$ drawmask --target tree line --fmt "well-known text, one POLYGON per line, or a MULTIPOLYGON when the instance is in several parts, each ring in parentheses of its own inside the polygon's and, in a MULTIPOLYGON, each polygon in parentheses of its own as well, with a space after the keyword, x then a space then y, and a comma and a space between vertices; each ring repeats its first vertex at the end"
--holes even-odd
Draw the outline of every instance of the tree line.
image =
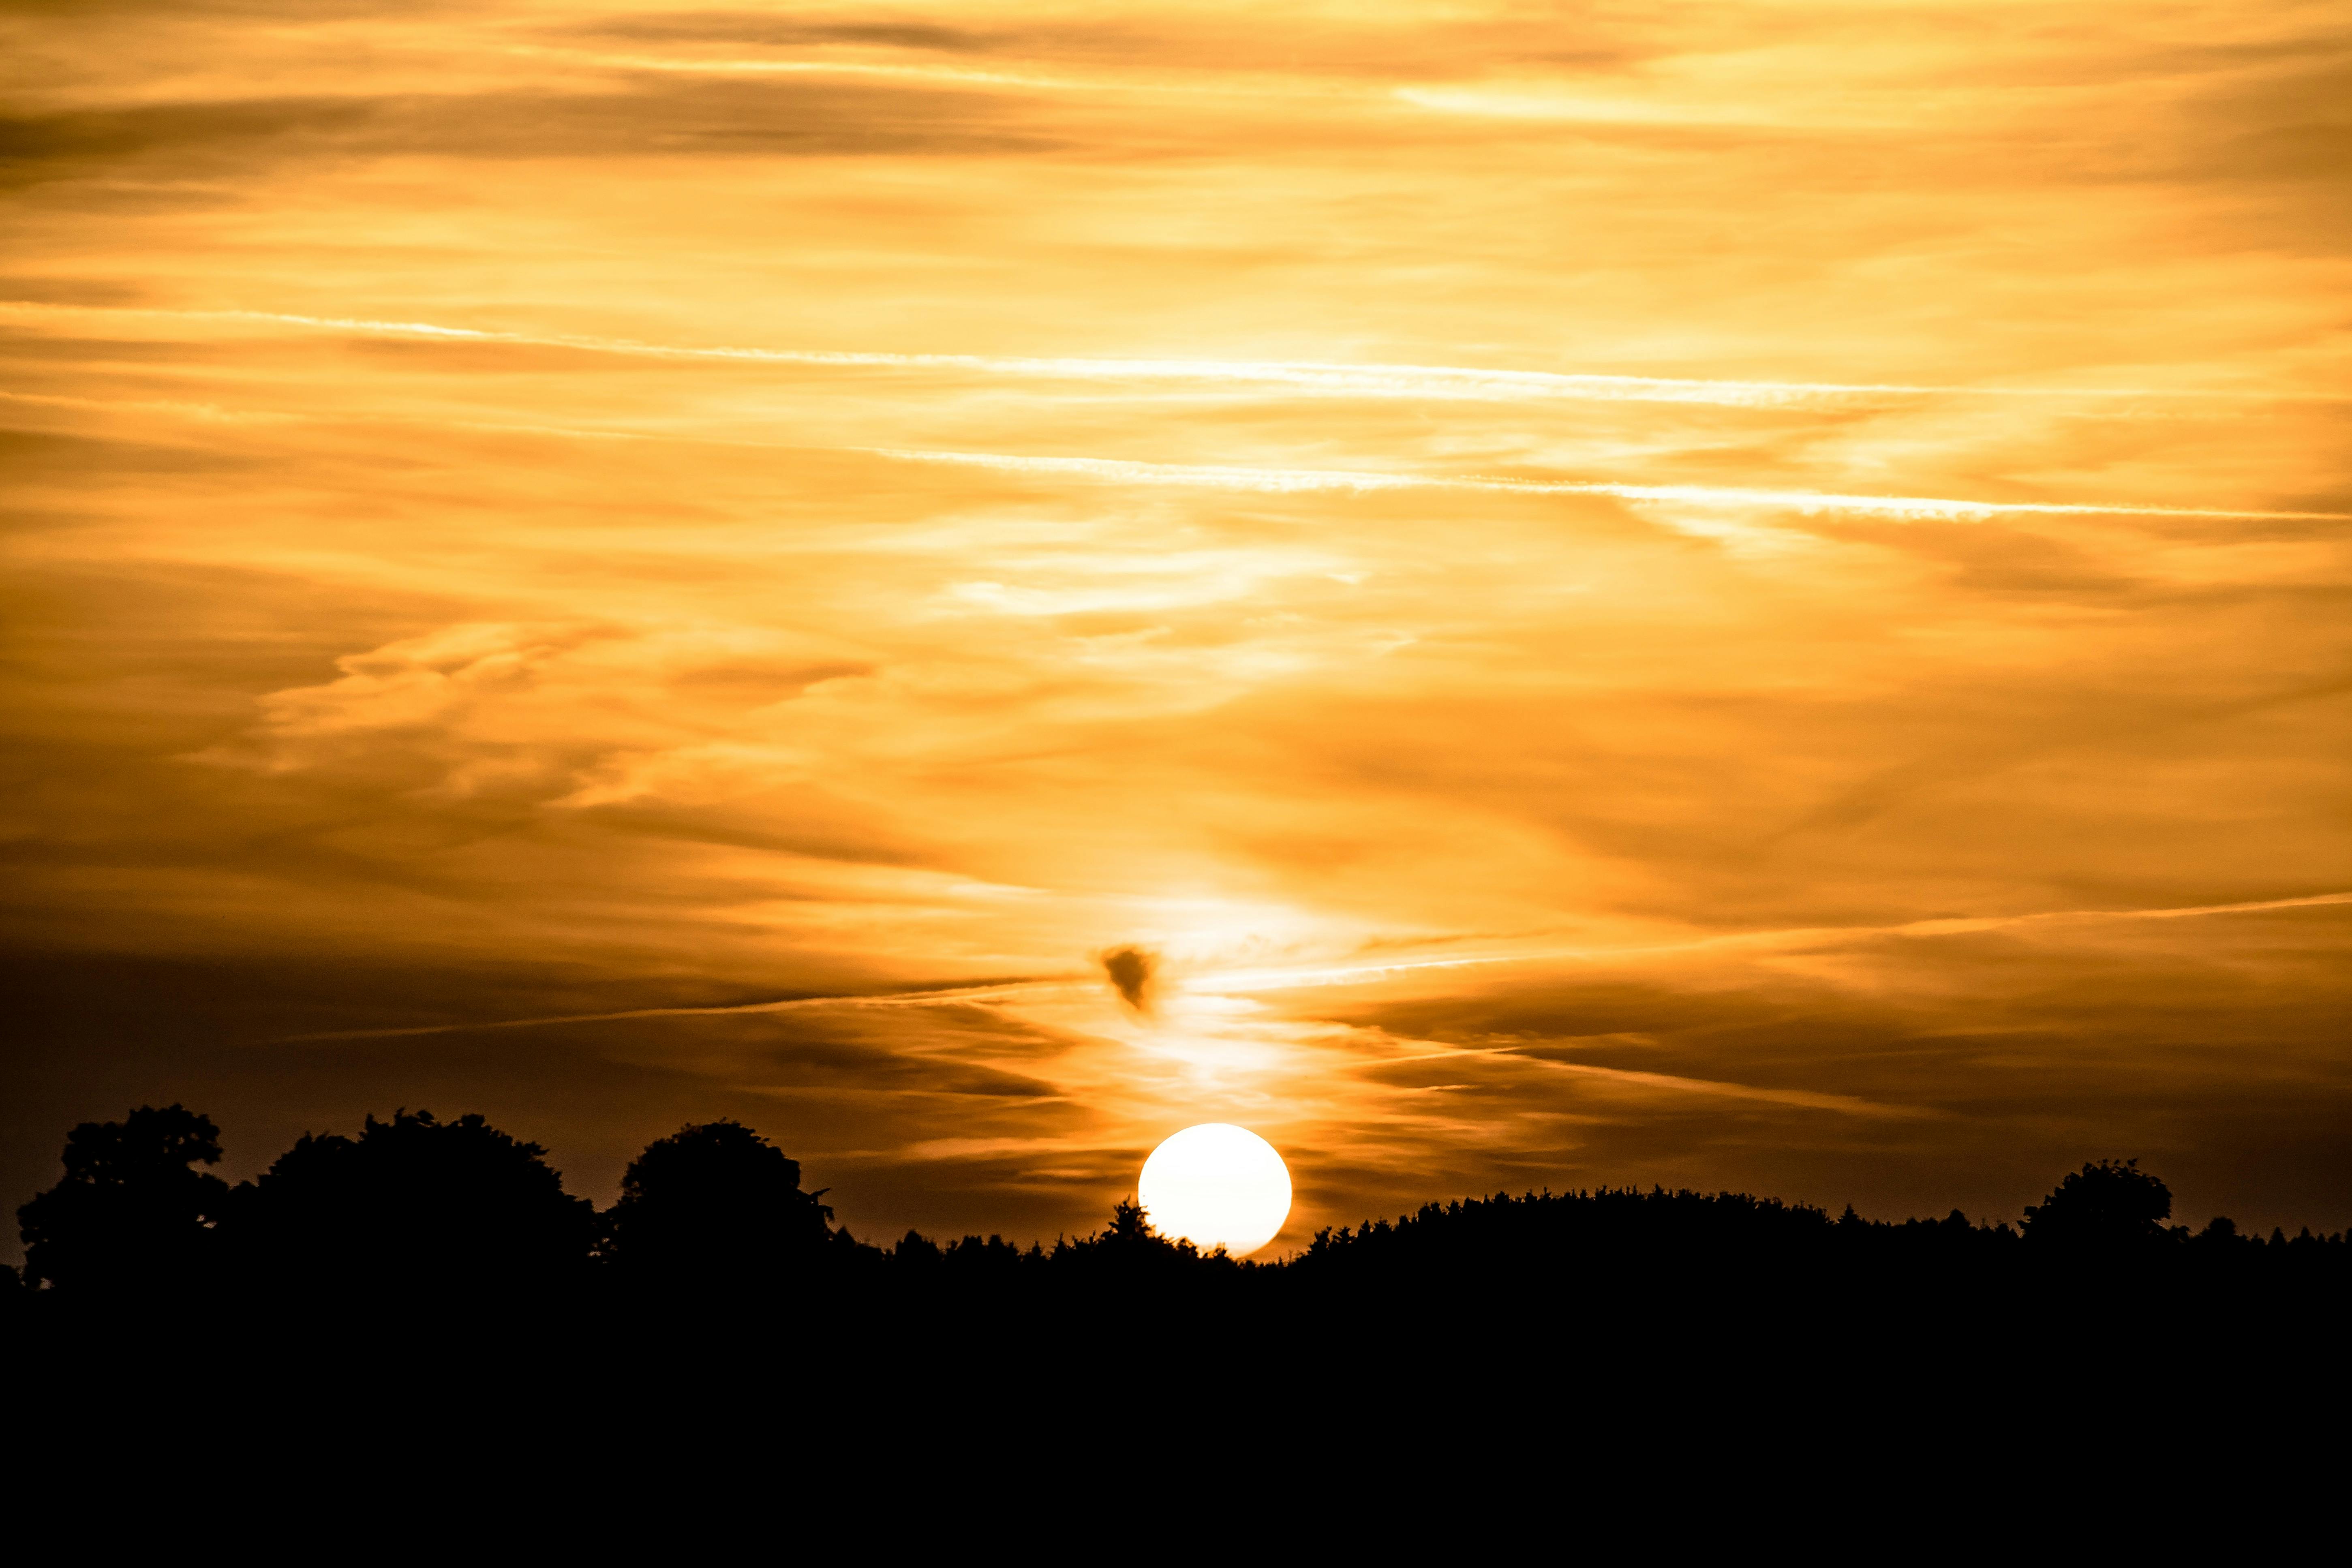
POLYGON ((2014 1225, 1950 1215, 1891 1223, 1742 1194, 1623 1188, 1466 1198, 1316 1236, 1286 1263, 1242 1262, 1159 1236, 1133 1200, 1118 1203, 1099 1232, 1024 1247, 993 1235, 937 1241, 912 1231, 886 1247, 856 1238, 788 1156, 755 1131, 730 1120, 691 1124, 648 1145, 627 1168, 617 1200, 605 1210, 565 1191, 544 1150, 467 1114, 445 1122, 424 1110, 367 1119, 358 1135, 306 1134, 257 1177, 233 1186, 208 1170, 224 1157, 215 1123, 176 1104, 74 1127, 62 1150, 63 1178, 17 1210, 26 1264, 0 1281, 12 1310, 222 1298, 373 1307, 394 1300, 583 1297, 768 1300, 824 1285, 901 1296, 940 1290, 1046 1292, 1091 1280, 1235 1300, 1342 1290, 1582 1289, 1601 1279, 1649 1289, 1697 1276, 1749 1282, 1910 1279, 1975 1285, 2091 1268, 2185 1282, 2286 1281, 2336 1291, 2352 1283, 2352 1233, 2251 1236, 2222 1217, 2197 1229, 2173 1223, 2169 1189, 2134 1161, 2096 1161, 2069 1174, 2014 1225))

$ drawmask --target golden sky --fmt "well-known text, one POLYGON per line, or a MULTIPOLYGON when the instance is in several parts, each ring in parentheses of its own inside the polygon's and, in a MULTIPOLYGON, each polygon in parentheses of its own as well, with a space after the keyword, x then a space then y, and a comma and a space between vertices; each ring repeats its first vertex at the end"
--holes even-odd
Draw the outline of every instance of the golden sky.
POLYGON ((1300 1197, 1284 1240, 1429 1196, 1626 1182, 1738 1186, 1874 1213, 2011 1215, 2084 1158, 2139 1155, 2199 1220, 2352 1222, 2352 15, 2340 4, 1066 5, 52 4, 0 4, 0 442, 8 1030, 8 1191, 45 1184, 67 1124, 175 1097, 215 1114, 245 1175, 295 1136, 404 1105, 490 1113, 604 1200, 634 1149, 687 1119, 731 1113, 778 1137, 860 1233, 1089 1228, 1169 1131, 1231 1120, 1284 1149, 1300 1197), (1126 1006, 1098 961, 1127 944, 1159 955, 1147 1006, 1126 1006))

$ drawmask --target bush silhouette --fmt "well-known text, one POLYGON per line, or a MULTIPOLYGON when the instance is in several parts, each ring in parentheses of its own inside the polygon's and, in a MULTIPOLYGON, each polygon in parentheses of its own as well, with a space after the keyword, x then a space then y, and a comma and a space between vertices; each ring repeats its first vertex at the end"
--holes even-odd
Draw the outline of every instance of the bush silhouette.
POLYGON ((758 1133, 730 1120, 688 1126, 647 1146, 626 1170, 619 1199, 606 1214, 602 1253, 636 1279, 662 1278, 680 1284, 745 1286, 779 1280, 803 1269, 824 1256, 832 1212, 816 1194, 800 1190, 800 1166, 758 1133))
POLYGON ((2171 1194, 2161 1179, 2138 1170, 2137 1159, 2120 1162, 2102 1160, 2066 1176, 2041 1205, 2025 1209, 2024 1228, 2027 1238, 2039 1246, 2062 1245, 2074 1250, 2107 1250, 2153 1243, 2165 1237, 2164 1223, 2171 1214, 2171 1194))
POLYGON ((236 1188, 226 1226, 244 1266, 291 1286, 446 1292, 503 1288, 551 1279, 584 1264, 593 1237, 593 1205, 566 1194, 538 1144, 518 1141, 473 1114, 443 1124, 426 1111, 399 1111, 387 1122, 369 1116, 358 1139, 306 1134, 259 1179, 236 1188))
POLYGON ((174 1104, 165 1108, 139 1107, 121 1121, 82 1123, 69 1131, 63 1152, 64 1179, 17 1209, 21 1236, 27 1247, 26 1279, 78 1292, 151 1291, 189 1282, 209 1259, 211 1235, 230 1190, 220 1178, 190 1167, 220 1162, 218 1130, 210 1120, 174 1104))

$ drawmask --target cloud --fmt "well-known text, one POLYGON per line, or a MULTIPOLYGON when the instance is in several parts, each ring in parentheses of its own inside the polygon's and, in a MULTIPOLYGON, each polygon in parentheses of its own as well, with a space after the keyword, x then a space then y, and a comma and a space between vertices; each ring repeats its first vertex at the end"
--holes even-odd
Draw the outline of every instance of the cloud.
POLYGON ((885 46, 888 47, 963 53, 984 52, 1001 45, 1003 36, 937 24, 898 21, 799 22, 756 11, 706 11, 612 16, 562 29, 578 36, 683 42, 793 47, 840 44, 885 46))
POLYGON ((2351 395, 2221 388, 1984 386, 1743 380, 1551 372, 1495 367, 1185 359, 1134 360, 1035 355, 794 349, 658 343, 634 340, 510 331, 497 329, 239 310, 189 310, 0 300, 0 310, 34 319, 98 313, 199 322, 269 324, 421 340, 555 348, 625 356, 858 369, 967 370, 992 374, 1081 382, 1195 383, 1217 387, 1262 388, 1302 397, 1360 397, 1473 402, 1617 401, 1769 408, 1811 404, 1834 407, 1912 404, 1933 399, 2037 400, 2051 403, 2260 403, 2345 401, 2351 395))
POLYGON ((1997 501, 1950 498, 1861 495, 1685 484, 1649 485, 1612 482, 1503 479, 1355 470, 1243 468, 1220 465, 1186 465, 1090 458, 871 448, 878 456, 904 461, 968 466, 1020 473, 1069 475, 1119 482, 1275 492, 1446 489, 1534 495, 1584 495, 1631 500, 1811 512, 1842 511, 1903 519, 1962 520, 2006 515, 2098 516, 2268 521, 2352 521, 2352 513, 2085 503, 1997 501))
POLYGON ((672 797, 698 803, 766 788, 800 773, 788 752, 743 743, 713 744, 703 726, 712 718, 774 709, 827 682, 872 674, 865 661, 793 658, 770 637, 709 627, 628 626, 592 622, 459 623, 338 659, 338 679, 266 695, 251 740, 210 752, 208 761, 274 772, 387 770, 408 784, 455 799, 491 794, 583 806, 672 797))
MULTIPOLYGON (((0 0, 0 13, 32 20, 81 21, 90 12, 164 11, 178 18, 193 15, 215 22, 343 20, 382 16, 394 9, 383 0, 0 0)), ((444 14, 460 8, 449 0, 414 0, 396 8, 404 16, 444 14)))
POLYGON ((482 92, 219 100, 70 110, 0 119, 0 187, 12 188, 58 181, 133 177, 188 181, 235 181, 292 161, 433 155, 470 161, 528 158, 814 156, 1034 153, 1052 146, 1050 139, 1011 124, 982 100, 941 88, 786 80, 667 80, 652 76, 633 91, 585 93, 517 88, 482 92))
POLYGON ((1357 994, 1302 991, 1280 999, 1281 1013, 1315 1038, 1346 1026, 1362 1067, 1344 1098, 1349 1121, 1389 1156, 1355 1155, 1352 1181, 1409 1196, 1415 1181, 1406 1152, 1484 1169, 1487 1191, 1522 1157, 1559 1184, 1700 1167, 1709 1184, 1812 1195, 1820 1203, 1868 1183, 1920 1208, 1934 1184, 1969 1168, 1979 1181, 1944 1187, 1970 1212, 2011 1215, 2084 1147, 2143 1148, 2210 1213, 2266 1183, 2312 1190, 2289 1166, 2324 1143, 2327 1168, 2340 1169, 2348 1151, 2305 1096, 2336 1105, 2342 1090, 2324 1048, 2297 1031, 2298 1002, 2344 933, 2341 895, 2234 909, 2053 915, 2041 921, 1953 922, 1933 942, 1884 932, 1835 937, 1845 956, 1797 965, 1734 947, 1507 968, 1368 973, 1357 994), (2263 1113, 2293 1125, 2276 1147, 2252 1131, 2263 1113), (2181 1105, 2191 1083, 2215 1099, 2195 1113, 2181 1105))
POLYGON ((89 175, 131 165, 163 161, 186 173, 233 171, 262 157, 283 155, 290 143, 317 142, 364 127, 375 112, 365 101, 323 98, 184 102, 0 118, 0 184, 12 187, 89 175))
POLYGON ((1108 979, 1124 1005, 1139 1014, 1150 1015, 1156 1009, 1155 984, 1161 960, 1149 949, 1132 945, 1124 945, 1107 950, 1097 959, 1108 979))

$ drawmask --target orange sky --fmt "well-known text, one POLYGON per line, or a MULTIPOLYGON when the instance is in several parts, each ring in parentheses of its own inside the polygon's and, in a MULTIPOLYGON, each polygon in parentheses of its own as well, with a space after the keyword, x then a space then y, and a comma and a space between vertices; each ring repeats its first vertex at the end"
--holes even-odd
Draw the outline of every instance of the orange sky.
POLYGON ((244 1175, 298 1134, 404 1105, 490 1113, 603 1201, 634 1148, 690 1117, 733 1114, 777 1136, 861 1232, 1089 1227, 1164 1133, 1204 1119, 1250 1125, 1289 1156, 1300 1200, 1284 1240, 1431 1195, 1628 1182, 1739 1186, 1871 1212, 2011 1215, 2084 1158, 2139 1155, 2199 1221, 2351 1223, 2352 647, 2352 20, 2340 5, 0 5, 0 442, 8 1028, 6 1202, 46 1184, 67 1124, 175 1097, 216 1116, 244 1175), (1125 1008, 1097 964, 1123 943, 1160 955, 1155 1005, 1125 1008))

